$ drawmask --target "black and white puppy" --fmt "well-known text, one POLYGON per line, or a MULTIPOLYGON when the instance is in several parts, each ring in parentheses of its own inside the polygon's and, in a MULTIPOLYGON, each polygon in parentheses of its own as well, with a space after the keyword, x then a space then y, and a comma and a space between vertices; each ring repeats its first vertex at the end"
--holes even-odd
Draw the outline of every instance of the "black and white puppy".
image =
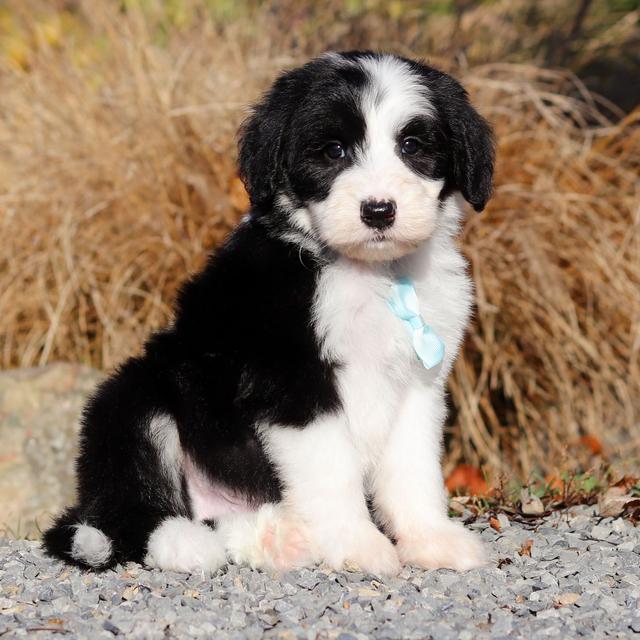
POLYGON ((455 240, 462 216, 462 196, 479 212, 490 197, 494 156, 491 129, 473 108, 460 84, 442 71, 396 56, 367 52, 329 53, 282 75, 254 110, 240 133, 239 169, 251 199, 251 211, 199 274, 182 288, 172 326, 150 338, 141 357, 130 359, 99 388, 84 412, 77 469, 78 503, 59 517, 43 539, 48 552, 67 561, 99 570, 129 559, 172 570, 213 570, 228 561, 280 569, 323 561, 338 569, 347 559, 374 573, 394 574, 404 562, 425 567, 471 568, 483 562, 482 546, 472 534, 449 520, 440 462, 446 381, 466 328, 472 302, 472 286, 455 240), (414 342, 415 331, 436 335, 444 345, 444 357, 426 367, 414 342), (389 301, 400 282, 407 287, 414 318, 394 314, 389 301))

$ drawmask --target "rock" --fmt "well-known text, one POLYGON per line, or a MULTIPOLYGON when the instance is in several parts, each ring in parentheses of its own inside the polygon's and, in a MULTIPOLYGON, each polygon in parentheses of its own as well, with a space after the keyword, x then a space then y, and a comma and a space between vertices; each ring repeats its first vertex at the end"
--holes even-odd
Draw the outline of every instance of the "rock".
POLYGON ((576 604, 580 597, 580 594, 573 592, 566 592, 559 595, 556 599, 556 603, 560 606, 567 606, 576 604))
POLYGON ((524 514, 529 515, 539 515, 544 513, 544 506, 541 500, 526 488, 521 490, 521 509, 524 514))
MULTIPOLYGON (((405 567, 400 577, 379 579, 362 572, 337 572, 322 568, 307 568, 279 574, 232 565, 212 576, 146 569, 133 563, 94 575, 47 558, 35 542, 0 538, 0 635, 14 638, 44 626, 69 637, 88 638, 130 637, 162 640, 166 637, 269 638, 325 637, 334 639, 399 638, 515 638, 631 637, 633 631, 640 632, 640 564, 634 551, 620 551, 620 547, 630 541, 640 554, 640 529, 631 525, 616 533, 613 521, 599 519, 587 505, 574 510, 587 516, 577 529, 558 530, 557 524, 566 522, 565 514, 553 513, 542 517, 534 529, 515 518, 498 536, 489 526, 487 531, 496 538, 510 541, 512 563, 497 569, 494 564, 460 574, 447 569, 425 570, 405 567), (622 541, 617 547, 604 542, 579 553, 568 552, 596 526, 607 528, 622 541), (552 561, 543 559, 562 542, 562 555, 552 561), (520 544, 534 551, 530 557, 516 554, 520 544)), ((496 557, 495 543, 487 543, 493 561, 496 557)))
POLYGON ((0 533, 11 536, 35 538, 50 522, 52 516, 74 499, 74 465, 79 417, 86 398, 101 378, 101 373, 81 365, 58 363, 39 368, 10 370, 0 373, 0 441, 2 449, 0 453, 0 533))
POLYGON ((612 531, 610 526, 596 525, 592 527, 590 534, 592 538, 596 540, 606 540, 610 535, 612 531))
POLYGON ((508 517, 504 513, 500 513, 499 515, 498 513, 497 519, 500 525, 501 529, 505 529, 511 526, 511 524, 508 517))

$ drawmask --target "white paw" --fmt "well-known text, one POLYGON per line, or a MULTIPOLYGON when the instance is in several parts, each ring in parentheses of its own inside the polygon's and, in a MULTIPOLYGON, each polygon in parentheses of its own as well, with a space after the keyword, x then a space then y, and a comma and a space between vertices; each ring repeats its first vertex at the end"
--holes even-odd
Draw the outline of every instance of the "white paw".
POLYGON ((378 575, 391 576, 396 575, 400 572, 401 567, 395 547, 389 539, 377 529, 373 523, 368 522, 357 524, 354 529, 340 539, 324 545, 323 559, 334 569, 341 570, 346 562, 355 563, 361 570, 378 575))
POLYGON ((207 526, 199 522, 192 521, 183 517, 166 519, 149 537, 145 561, 147 565, 163 569, 187 572, 192 572, 204 570, 213 571, 226 563, 224 548, 215 532, 207 526))
POLYGON ((247 564, 254 568, 283 571, 313 564, 315 560, 308 538, 306 529, 302 521, 280 504, 264 504, 256 512, 230 515, 220 519, 218 527, 229 556, 236 564, 247 564))
POLYGON ((281 518, 267 524, 262 533, 260 541, 266 562, 282 572, 294 568, 298 568, 313 562, 310 546, 306 529, 302 523, 294 519, 281 518))
POLYGON ((416 535, 398 536, 398 553, 402 563, 431 569, 442 568, 449 568, 457 570, 466 570, 485 565, 486 561, 484 548, 479 538, 474 534, 464 528, 461 524, 453 522, 447 522, 431 529, 425 530, 416 535))

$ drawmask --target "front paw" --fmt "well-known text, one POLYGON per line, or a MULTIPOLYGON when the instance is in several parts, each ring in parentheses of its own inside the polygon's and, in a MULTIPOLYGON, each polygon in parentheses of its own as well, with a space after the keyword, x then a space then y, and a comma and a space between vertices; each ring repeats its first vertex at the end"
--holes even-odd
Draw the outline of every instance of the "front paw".
POLYGON ((401 565, 396 550, 392 542, 371 523, 362 523, 340 538, 324 544, 325 551, 323 559, 335 570, 340 570, 344 568, 345 563, 355 563, 362 571, 382 576, 395 576, 401 571, 401 565))
POLYGON ((466 570, 485 565, 487 560, 483 545, 477 536, 464 528, 461 524, 453 522, 448 522, 420 532, 418 535, 398 536, 397 548, 399 557, 403 564, 417 566, 428 569, 447 568, 458 570, 466 570))
POLYGON ((267 503, 251 514, 232 514, 220 519, 218 531, 223 539, 228 556, 237 564, 247 564, 252 567, 267 570, 285 571, 315 564, 314 553, 308 538, 307 528, 297 516, 286 509, 283 505, 267 503))
POLYGON ((267 567, 271 566, 279 571, 286 571, 314 564, 313 554, 308 539, 308 535, 305 527, 301 521, 284 517, 268 524, 261 534, 260 541, 264 557, 263 565, 267 567))

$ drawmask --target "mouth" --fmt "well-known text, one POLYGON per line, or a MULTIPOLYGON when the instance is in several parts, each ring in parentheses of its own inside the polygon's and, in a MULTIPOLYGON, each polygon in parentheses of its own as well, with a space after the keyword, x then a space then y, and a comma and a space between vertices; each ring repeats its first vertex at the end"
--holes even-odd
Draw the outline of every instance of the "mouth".
POLYGON ((381 232, 376 232, 371 240, 375 243, 381 243, 389 240, 389 239, 386 234, 385 234, 381 232))
POLYGON ((378 262, 398 259, 416 249, 417 244, 399 241, 389 234, 381 233, 374 233, 367 239, 357 243, 340 245, 339 251, 350 258, 360 260, 367 262, 378 262))

